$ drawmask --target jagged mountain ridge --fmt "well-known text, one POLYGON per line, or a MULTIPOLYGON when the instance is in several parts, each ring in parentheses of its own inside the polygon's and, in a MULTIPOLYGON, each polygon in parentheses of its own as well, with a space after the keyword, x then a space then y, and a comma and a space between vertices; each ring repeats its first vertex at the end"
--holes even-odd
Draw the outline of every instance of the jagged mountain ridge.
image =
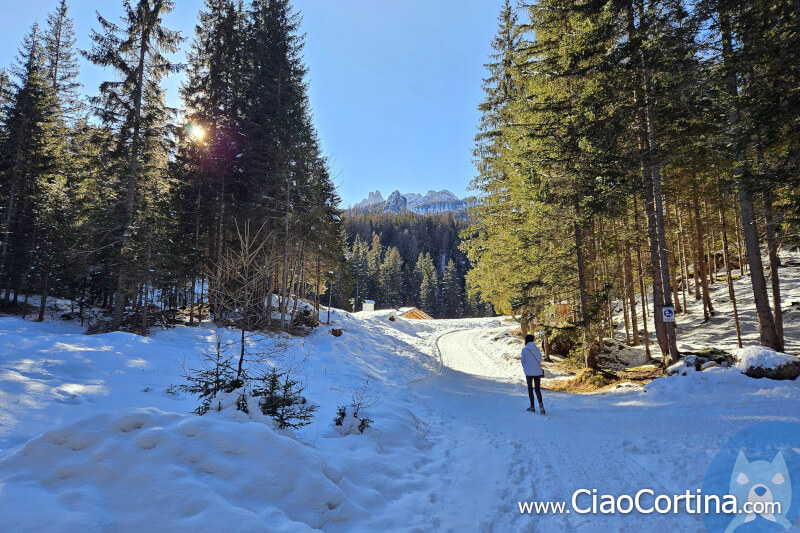
POLYGON ((447 190, 437 191, 430 190, 424 196, 417 193, 409 193, 403 194, 396 190, 385 200, 380 190, 370 192, 368 197, 354 206, 359 213, 374 212, 379 211, 396 214, 409 211, 421 214, 435 214, 449 211, 456 212, 463 212, 467 205, 466 201, 458 198, 455 194, 447 190))

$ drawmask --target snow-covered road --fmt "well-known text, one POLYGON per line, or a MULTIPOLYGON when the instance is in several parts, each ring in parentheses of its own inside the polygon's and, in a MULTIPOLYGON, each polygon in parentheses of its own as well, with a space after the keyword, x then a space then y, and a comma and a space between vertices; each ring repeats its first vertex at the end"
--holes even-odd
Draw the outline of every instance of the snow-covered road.
MULTIPOLYGON (((756 381, 729 373, 712 373, 661 380, 643 390, 590 395, 573 395, 543 392, 548 416, 527 412, 527 393, 519 366, 514 379, 504 357, 486 351, 479 339, 481 329, 457 330, 439 336, 443 372, 419 384, 418 401, 435 406, 440 418, 433 454, 442 463, 440 485, 446 494, 436 499, 442 503, 437 523, 446 531, 704 531, 701 515, 580 514, 572 513, 534 516, 520 513, 517 501, 569 501, 576 489, 597 489, 599 494, 632 494, 645 487, 659 494, 682 494, 702 487, 704 474, 715 453, 733 433, 763 419, 800 421, 800 390, 795 383, 780 387, 779 395, 765 394, 756 381), (718 401, 707 402, 708 389, 713 387, 718 401), (774 397, 786 394, 791 404, 774 402, 774 397), (787 404, 797 409, 787 411, 787 404)), ((770 390, 773 384, 761 381, 770 390)))
POLYGON ((445 334, 440 338, 439 343, 443 365, 449 369, 468 374, 490 378, 507 378, 508 364, 502 364, 504 360, 500 359, 498 353, 487 353, 475 345, 476 331, 471 329, 460 329, 445 334))

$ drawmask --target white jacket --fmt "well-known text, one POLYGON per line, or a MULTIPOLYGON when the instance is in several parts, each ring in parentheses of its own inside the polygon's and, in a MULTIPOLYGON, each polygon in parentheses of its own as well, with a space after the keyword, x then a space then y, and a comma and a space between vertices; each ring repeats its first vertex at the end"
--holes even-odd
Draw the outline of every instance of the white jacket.
POLYGON ((541 352, 535 342, 529 342, 522 350, 521 357, 521 361, 525 375, 528 376, 541 376, 544 374, 542 366, 541 367, 542 356, 541 352))

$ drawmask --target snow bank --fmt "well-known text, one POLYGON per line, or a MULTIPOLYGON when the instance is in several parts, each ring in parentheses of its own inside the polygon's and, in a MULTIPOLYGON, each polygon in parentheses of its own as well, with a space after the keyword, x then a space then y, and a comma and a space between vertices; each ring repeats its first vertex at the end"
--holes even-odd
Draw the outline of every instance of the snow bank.
MULTIPOLYGON (((198 366, 199 341, 213 342, 214 329, 180 327, 145 337, 120 332, 86 336, 76 326, 53 322, 35 323, 14 318, 0 319, 0 531, 222 531, 308 531, 320 528, 330 532, 393 530, 402 524, 423 529, 440 506, 424 488, 433 474, 426 428, 430 415, 411 398, 406 384, 429 374, 439 365, 430 345, 435 338, 406 321, 389 321, 387 316, 356 316, 334 309, 332 326, 344 329, 343 337, 335 338, 322 327, 287 344, 294 357, 307 360, 295 375, 307 386, 303 396, 320 407, 311 425, 294 431, 278 430, 252 405, 250 415, 233 409, 237 395, 221 397, 222 412, 212 411, 201 417, 191 414, 198 401, 173 387, 184 382, 184 369, 198 366), (376 404, 360 413, 376 421, 363 433, 343 436, 332 423, 337 407, 351 403, 352 392, 362 386, 368 375, 376 404)), ((283 338, 268 336, 253 339, 267 352, 283 338)))
POLYGON ((227 410, 202 417, 164 412, 152 409, 129 409, 119 413, 99 415, 29 441, 24 447, 0 460, 0 497, 5 511, 0 514, 0 530, 47 530, 57 524, 60 531, 103 531, 111 529, 129 531, 226 531, 312 531, 332 522, 341 522, 365 515, 365 510, 353 504, 338 485, 343 478, 341 471, 328 465, 320 452, 263 423, 230 418, 227 410))
POLYGON ((769 348, 760 346, 749 346, 736 350, 733 352, 737 360, 736 367, 744 373, 747 369, 755 367, 769 369, 775 369, 790 362, 797 360, 797 358, 780 352, 777 352, 769 348))
POLYGON ((681 362, 675 365, 677 372, 669 377, 656 379, 646 385, 644 389, 649 395, 667 400, 694 395, 705 396, 712 392, 715 396, 747 391, 760 391, 764 385, 763 382, 753 380, 731 368, 719 367, 713 367, 701 372, 697 371, 694 366, 686 366, 681 362))

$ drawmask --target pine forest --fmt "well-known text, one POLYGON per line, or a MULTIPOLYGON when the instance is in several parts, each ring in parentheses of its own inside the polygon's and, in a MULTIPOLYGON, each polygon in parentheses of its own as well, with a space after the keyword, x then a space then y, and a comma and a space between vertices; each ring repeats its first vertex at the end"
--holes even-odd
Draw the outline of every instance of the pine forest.
POLYGON ((84 306, 107 308, 108 317, 91 325, 96 331, 120 329, 146 333, 152 324, 167 325, 179 309, 188 312, 190 324, 203 316, 226 317, 242 308, 258 311, 254 320, 269 326, 275 309, 280 312, 279 328, 301 318, 289 295, 300 294, 315 301, 319 312, 320 298, 344 263, 344 238, 337 195, 314 129, 307 96, 307 74, 302 58, 303 38, 289 0, 242 2, 230 0, 206 0, 184 65, 172 64, 167 57, 178 49, 184 37, 162 25, 162 18, 174 8, 173 0, 123 0, 124 16, 118 23, 98 15, 90 50, 77 50, 66 0, 61 1, 44 26, 33 25, 20 48, 15 66, 1 74, 0 191, 2 198, 2 246, 0 268, 3 307, 26 306, 29 295, 42 295, 38 318, 44 318, 46 294, 73 299, 82 318, 84 306), (84 98, 77 83, 78 53, 108 73, 96 97, 84 98), (164 79, 184 68, 187 74, 180 90, 185 109, 170 109, 165 102, 164 79))
POLYGON ((685 311, 688 299, 702 300, 706 322, 715 314, 708 287, 726 282, 735 308, 734 278, 750 277, 762 345, 780 351, 784 347, 777 250, 798 240, 800 201, 800 40, 797 3, 723 0, 587 2, 543 0, 518 6, 504 3, 484 85, 485 97, 475 151, 478 173, 473 183, 476 195, 462 246, 473 266, 466 280, 500 312, 521 314, 524 329, 543 327, 551 336, 566 328, 579 334, 585 366, 596 369, 596 353, 605 337, 613 336, 614 308, 622 307, 626 340, 633 345, 646 344, 647 354, 677 362, 679 330, 662 316, 685 311), (656 342, 650 347, 647 316, 653 316, 656 342))

